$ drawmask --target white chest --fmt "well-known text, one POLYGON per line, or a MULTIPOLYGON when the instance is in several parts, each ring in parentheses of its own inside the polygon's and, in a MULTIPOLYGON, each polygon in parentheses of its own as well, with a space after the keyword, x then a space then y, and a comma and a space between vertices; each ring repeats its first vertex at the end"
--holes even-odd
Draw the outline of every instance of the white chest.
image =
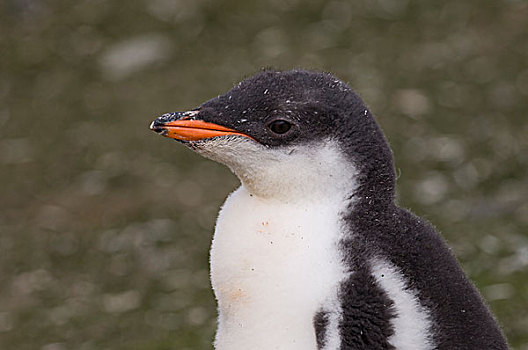
POLYGON ((251 196, 245 188, 241 187, 228 198, 221 211, 217 223, 211 251, 211 273, 213 288, 218 301, 219 315, 219 325, 215 345, 217 350, 278 349, 317 349, 313 324, 313 316, 322 306, 337 309, 336 293, 338 285, 346 273, 341 261, 337 246, 342 234, 339 215, 344 206, 343 202, 333 203, 323 200, 308 200, 295 203, 287 203, 251 196))

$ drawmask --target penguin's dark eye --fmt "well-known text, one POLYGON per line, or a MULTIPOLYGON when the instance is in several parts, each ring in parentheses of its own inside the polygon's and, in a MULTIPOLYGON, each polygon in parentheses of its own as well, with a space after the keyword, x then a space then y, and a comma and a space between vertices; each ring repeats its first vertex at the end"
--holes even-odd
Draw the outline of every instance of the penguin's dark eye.
POLYGON ((292 124, 287 121, 283 120, 276 120, 272 122, 268 125, 268 126, 271 131, 277 134, 283 134, 287 132, 291 129, 292 125, 292 124))

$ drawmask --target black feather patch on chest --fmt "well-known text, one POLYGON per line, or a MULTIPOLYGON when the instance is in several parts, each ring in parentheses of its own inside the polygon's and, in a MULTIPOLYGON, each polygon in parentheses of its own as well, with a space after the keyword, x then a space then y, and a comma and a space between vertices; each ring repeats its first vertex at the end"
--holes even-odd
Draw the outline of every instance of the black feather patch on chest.
POLYGON ((317 349, 322 350, 326 343, 326 335, 329 322, 329 317, 328 312, 323 310, 319 310, 315 315, 313 320, 315 333, 316 337, 317 349))
POLYGON ((339 327, 339 331, 341 338, 341 350, 370 349, 382 349, 386 350, 395 349, 388 341, 389 337, 395 333, 390 321, 395 315, 392 301, 378 285, 368 269, 363 267, 352 274, 342 285, 339 297, 341 302, 342 312, 342 317, 339 327))

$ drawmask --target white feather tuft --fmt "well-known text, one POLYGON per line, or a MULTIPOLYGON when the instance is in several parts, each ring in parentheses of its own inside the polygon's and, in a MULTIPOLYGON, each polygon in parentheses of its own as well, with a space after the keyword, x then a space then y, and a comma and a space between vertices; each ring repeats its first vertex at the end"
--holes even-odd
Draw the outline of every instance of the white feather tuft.
POLYGON ((378 284, 393 302, 396 313, 396 317, 391 320, 392 325, 394 328, 394 333, 389 339, 389 343, 399 350, 423 350, 434 349, 432 327, 432 321, 429 310, 421 304, 417 296, 417 292, 410 288, 404 276, 396 267, 389 263, 380 259, 372 261, 372 274, 375 278, 378 284))

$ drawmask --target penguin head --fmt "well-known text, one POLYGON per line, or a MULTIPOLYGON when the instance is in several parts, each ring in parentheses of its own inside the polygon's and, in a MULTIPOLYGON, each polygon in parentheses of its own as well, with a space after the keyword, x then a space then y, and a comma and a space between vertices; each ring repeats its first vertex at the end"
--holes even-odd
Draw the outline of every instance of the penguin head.
POLYGON ((157 118, 151 125, 152 130, 162 135, 179 141, 206 157, 227 165, 250 191, 264 197, 294 197, 331 195, 337 191, 351 195, 365 187, 368 179, 380 172, 393 174, 391 153, 382 133, 366 107, 357 94, 345 84, 330 74, 300 70, 284 71, 263 71, 241 82, 228 92, 210 100, 192 111, 167 113, 157 118))

